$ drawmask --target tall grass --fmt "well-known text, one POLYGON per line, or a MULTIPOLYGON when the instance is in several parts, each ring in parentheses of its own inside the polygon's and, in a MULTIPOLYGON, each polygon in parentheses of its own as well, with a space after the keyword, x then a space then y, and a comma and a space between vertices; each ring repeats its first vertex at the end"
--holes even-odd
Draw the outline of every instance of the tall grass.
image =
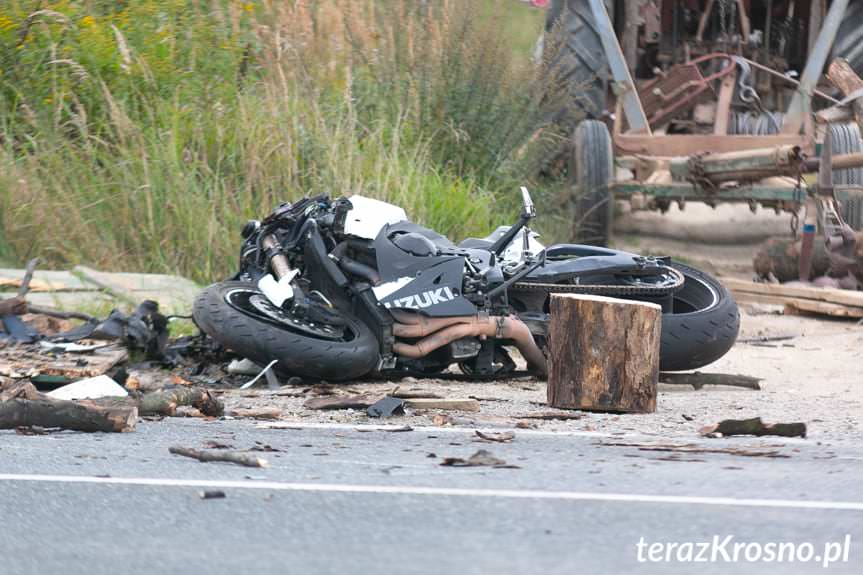
POLYGON ((493 9, 458 0, 302 0, 246 2, 219 0, 56 1, 6 0, 0 18, 0 256, 21 259, 37 254, 56 265, 84 262, 107 269, 181 273, 203 282, 226 275, 234 268, 239 229, 246 219, 263 215, 277 203, 312 193, 371 195, 402 205, 414 219, 455 237, 484 233, 512 217, 526 157, 523 147, 540 122, 540 110, 531 88, 534 72, 499 31, 510 0, 492 1, 493 9))

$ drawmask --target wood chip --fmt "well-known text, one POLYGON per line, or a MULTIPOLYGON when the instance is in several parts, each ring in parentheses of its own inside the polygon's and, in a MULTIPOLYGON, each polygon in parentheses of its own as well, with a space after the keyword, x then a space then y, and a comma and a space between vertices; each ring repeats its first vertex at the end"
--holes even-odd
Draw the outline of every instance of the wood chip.
POLYGON ((496 457, 486 450, 481 449, 466 459, 455 457, 448 457, 443 459, 440 464, 441 466, 456 467, 470 467, 485 466, 497 468, 508 468, 519 469, 518 465, 507 464, 505 460, 496 457))
POLYGON ((311 398, 304 402, 304 407, 309 409, 320 410, 357 409, 366 409, 384 397, 384 394, 363 394, 358 395, 327 397, 311 398))
POLYGON ((515 434, 511 431, 499 433, 486 433, 476 429, 475 433, 481 440, 489 442, 506 443, 511 442, 515 438, 515 434))

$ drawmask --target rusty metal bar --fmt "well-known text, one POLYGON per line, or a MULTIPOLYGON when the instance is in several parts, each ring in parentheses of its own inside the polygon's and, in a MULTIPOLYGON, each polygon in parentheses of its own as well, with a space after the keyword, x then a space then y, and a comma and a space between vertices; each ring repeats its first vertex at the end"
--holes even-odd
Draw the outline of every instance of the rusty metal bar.
POLYGON ((810 53, 800 81, 800 85, 792 98, 785 116, 782 134, 798 134, 804 123, 806 116, 812 113, 811 99, 826 62, 848 4, 849 0, 834 0, 829 10, 815 44, 810 53))

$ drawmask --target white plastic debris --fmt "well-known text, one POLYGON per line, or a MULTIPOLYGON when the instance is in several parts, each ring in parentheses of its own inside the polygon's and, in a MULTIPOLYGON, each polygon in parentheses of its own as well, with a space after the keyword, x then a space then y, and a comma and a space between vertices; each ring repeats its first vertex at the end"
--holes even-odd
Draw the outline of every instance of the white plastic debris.
POLYGON ((299 270, 291 270, 289 273, 277 281, 272 274, 268 274, 262 277, 258 282, 258 287, 263 294, 277 307, 281 307, 285 301, 293 299, 294 293, 292 286, 290 285, 294 278, 299 272, 299 270))
POLYGON ((273 360, 263 368, 263 370, 251 380, 240 387, 241 391, 249 388, 257 382, 260 378, 266 374, 271 370, 272 366, 276 364, 278 360, 273 360))
POLYGON ((247 358, 237 359, 231 361, 227 368, 227 373, 234 375, 255 375, 261 372, 262 367, 247 358))
POLYGON ((47 351, 52 352, 57 351, 61 352, 82 353, 86 353, 107 347, 113 344, 109 343, 106 343, 90 345, 84 345, 72 342, 54 342, 40 341, 39 343, 41 347, 47 351))
POLYGON ((94 399, 105 397, 124 397, 128 396, 128 392, 111 378, 105 375, 102 375, 77 381, 54 390, 46 394, 52 398, 65 400, 94 399))

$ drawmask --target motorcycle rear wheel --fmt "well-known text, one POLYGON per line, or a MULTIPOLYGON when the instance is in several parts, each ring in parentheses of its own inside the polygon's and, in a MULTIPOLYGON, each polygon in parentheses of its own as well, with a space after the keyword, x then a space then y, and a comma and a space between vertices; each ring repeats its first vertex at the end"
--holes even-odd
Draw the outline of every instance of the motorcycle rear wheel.
POLYGON ((264 295, 252 283, 237 281, 225 281, 208 286, 197 296, 193 309, 193 317, 199 328, 228 349, 263 366, 274 360, 278 360, 275 370, 293 375, 336 381, 355 379, 367 374, 375 368, 379 360, 379 343, 365 324, 348 314, 341 314, 345 321, 346 326, 324 326, 293 318, 270 304, 268 309, 264 295))
POLYGON ((664 371, 681 371, 698 369, 717 360, 726 354, 735 343, 739 330, 740 320, 738 307, 730 293, 720 282, 705 272, 677 262, 672 262, 672 266, 685 276, 685 284, 674 294, 673 313, 662 314, 660 369, 664 371))

